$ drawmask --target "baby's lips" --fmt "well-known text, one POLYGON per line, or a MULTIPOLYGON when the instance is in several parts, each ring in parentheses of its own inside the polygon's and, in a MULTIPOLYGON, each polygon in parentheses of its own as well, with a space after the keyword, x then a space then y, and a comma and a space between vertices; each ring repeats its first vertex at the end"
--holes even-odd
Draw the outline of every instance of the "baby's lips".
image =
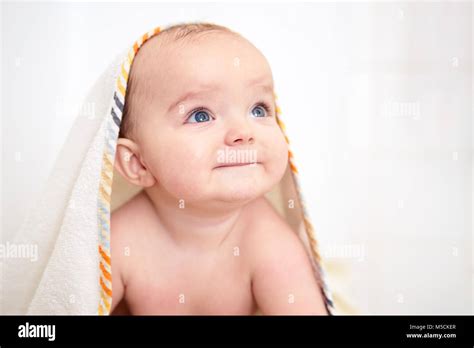
POLYGON ((236 167, 245 166, 255 166, 258 164, 260 164, 260 162, 236 162, 234 163, 223 163, 219 164, 214 168, 236 167))

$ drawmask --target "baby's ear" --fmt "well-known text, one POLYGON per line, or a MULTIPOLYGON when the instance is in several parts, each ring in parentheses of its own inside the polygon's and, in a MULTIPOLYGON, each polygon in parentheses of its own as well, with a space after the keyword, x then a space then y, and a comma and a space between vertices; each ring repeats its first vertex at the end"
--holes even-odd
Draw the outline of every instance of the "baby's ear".
POLYGON ((115 163, 115 167, 120 174, 130 183, 138 186, 147 187, 153 186, 156 181, 152 174, 144 164, 141 158, 141 155, 139 147, 136 143, 129 139, 125 138, 119 138, 117 143, 115 163))

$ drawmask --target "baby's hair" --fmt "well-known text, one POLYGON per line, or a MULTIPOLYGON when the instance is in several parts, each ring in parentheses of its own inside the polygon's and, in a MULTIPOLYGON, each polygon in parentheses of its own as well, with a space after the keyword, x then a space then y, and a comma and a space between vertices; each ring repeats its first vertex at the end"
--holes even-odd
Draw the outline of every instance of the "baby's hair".
MULTIPOLYGON (((176 42, 180 41, 185 43, 204 35, 217 32, 226 33, 238 36, 240 35, 223 26, 205 22, 196 22, 192 23, 177 24, 166 28, 154 37, 145 42, 136 55, 139 55, 144 46, 159 37, 163 45, 170 42, 176 42)), ((136 110, 137 96, 140 92, 148 95, 149 93, 146 88, 147 84, 138 82, 139 80, 134 72, 134 64, 132 64, 127 84, 127 89, 121 125, 119 135, 120 138, 132 138, 136 122, 136 118, 134 114, 136 110)))

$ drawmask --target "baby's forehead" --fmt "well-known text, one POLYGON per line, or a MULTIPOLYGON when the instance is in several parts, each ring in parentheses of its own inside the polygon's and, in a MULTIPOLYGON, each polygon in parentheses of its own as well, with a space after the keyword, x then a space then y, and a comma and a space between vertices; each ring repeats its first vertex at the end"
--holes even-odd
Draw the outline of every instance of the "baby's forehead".
MULTIPOLYGON (((175 101, 189 93, 198 92, 215 92, 215 100, 219 99, 225 94, 225 101, 232 92, 239 98, 243 95, 253 96, 262 92, 274 97, 273 86, 273 78, 270 66, 264 56, 254 45, 238 34, 218 32, 201 36, 195 36, 188 40, 179 40, 163 32, 149 40, 141 47, 132 65, 127 92, 127 104, 131 115, 129 123, 133 124, 142 113, 153 114, 170 110, 175 101), (261 90, 257 91, 257 85, 261 90)), ((207 99, 207 93, 200 93, 199 99, 207 99)))
POLYGON ((225 69, 225 73, 229 70, 239 71, 243 74, 248 73, 253 79, 255 74, 262 75, 267 74, 268 78, 272 78, 270 66, 261 52, 252 44, 244 38, 234 34, 216 32, 187 41, 179 40, 174 40, 167 35, 160 39, 160 35, 145 44, 140 58, 136 63, 141 66, 136 69, 142 71, 142 77, 159 77, 172 79, 187 73, 192 75, 209 74, 216 72, 220 68, 225 69))

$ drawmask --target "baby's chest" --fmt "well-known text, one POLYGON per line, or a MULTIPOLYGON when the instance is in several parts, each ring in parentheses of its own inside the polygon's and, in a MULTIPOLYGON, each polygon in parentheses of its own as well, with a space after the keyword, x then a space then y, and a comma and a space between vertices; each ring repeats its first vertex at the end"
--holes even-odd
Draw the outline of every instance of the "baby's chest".
POLYGON ((138 270, 126 289, 126 299, 133 314, 235 314, 254 314, 255 306, 252 294, 250 276, 246 268, 237 263, 229 263, 224 261, 211 267, 197 263, 192 264, 170 265, 166 267, 158 267, 154 270, 138 270))

